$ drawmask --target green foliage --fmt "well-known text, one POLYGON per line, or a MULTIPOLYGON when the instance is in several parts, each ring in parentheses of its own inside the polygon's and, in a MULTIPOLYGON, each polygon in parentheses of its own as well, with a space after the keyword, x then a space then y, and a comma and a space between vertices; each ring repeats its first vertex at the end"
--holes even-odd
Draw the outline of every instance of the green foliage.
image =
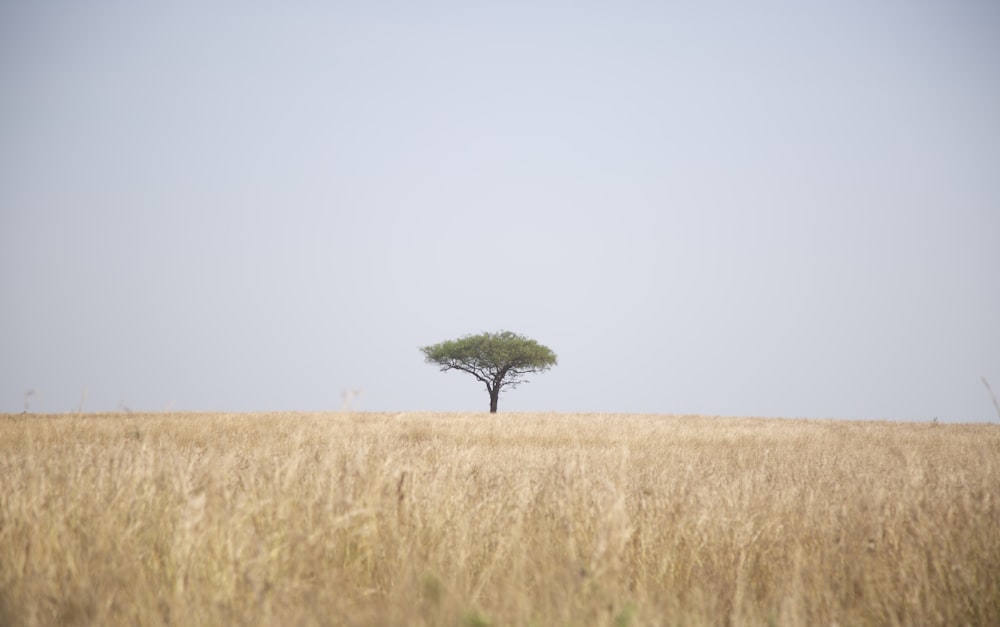
POLYGON ((633 618, 635 614, 635 606, 629 602, 614 618, 614 623, 615 627, 630 627, 633 618))
POLYGON ((557 363, 556 355, 548 348, 539 344, 535 341, 508 331, 502 331, 498 333, 486 333, 443 342, 421 349, 428 362, 441 366, 442 370, 457 369, 493 374, 501 371, 526 373, 544 371, 557 363))
POLYGON ((421 348, 427 362, 438 366, 442 371, 455 370, 466 372, 485 384, 491 398, 491 412, 495 412, 499 392, 504 388, 512 388, 524 382, 525 375, 545 371, 557 364, 557 357, 553 351, 533 340, 509 331, 501 331, 497 333, 486 333, 471 335, 421 348))
POLYGON ((473 610, 465 615, 462 622, 465 627, 492 627, 492 622, 488 616, 483 614, 477 610, 473 610))

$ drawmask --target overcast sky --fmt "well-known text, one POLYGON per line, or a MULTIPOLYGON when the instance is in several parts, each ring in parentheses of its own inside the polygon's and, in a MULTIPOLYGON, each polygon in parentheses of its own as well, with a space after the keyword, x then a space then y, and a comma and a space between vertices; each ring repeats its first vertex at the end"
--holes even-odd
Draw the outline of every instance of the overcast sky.
POLYGON ((471 333, 512 329, 554 349, 560 365, 501 397, 500 411, 621 412, 961 421, 998 420, 982 376, 1000 392, 1000 5, 990 0, 787 2, 45 2, 0 2, 0 411, 153 410, 326 410, 342 408, 344 391, 358 389, 354 410, 486 411, 489 398, 477 380, 425 364, 418 347, 471 333))

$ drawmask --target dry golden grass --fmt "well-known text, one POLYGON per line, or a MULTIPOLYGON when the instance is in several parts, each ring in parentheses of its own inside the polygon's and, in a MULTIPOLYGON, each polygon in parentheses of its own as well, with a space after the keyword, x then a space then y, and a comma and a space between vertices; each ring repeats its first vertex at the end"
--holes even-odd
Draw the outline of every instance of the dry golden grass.
POLYGON ((7 625, 591 625, 1000 625, 1000 429, 995 425, 945 425, 622 415, 338 414, 0 416, 0 624, 7 625))

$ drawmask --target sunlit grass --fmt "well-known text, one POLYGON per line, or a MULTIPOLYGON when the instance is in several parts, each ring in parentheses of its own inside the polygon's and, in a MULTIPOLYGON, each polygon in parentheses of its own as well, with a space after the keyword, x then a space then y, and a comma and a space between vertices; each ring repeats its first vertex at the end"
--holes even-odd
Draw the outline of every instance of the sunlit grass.
POLYGON ((337 414, 0 416, 0 625, 98 624, 103 625, 734 625, 1000 624, 1000 429, 995 426, 565 414, 337 414))

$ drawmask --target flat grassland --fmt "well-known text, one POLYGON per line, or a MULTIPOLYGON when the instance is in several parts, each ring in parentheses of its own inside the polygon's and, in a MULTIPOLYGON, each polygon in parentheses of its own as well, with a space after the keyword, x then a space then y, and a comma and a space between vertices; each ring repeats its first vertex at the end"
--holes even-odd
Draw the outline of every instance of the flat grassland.
POLYGON ((0 625, 559 625, 1000 625, 1000 426, 591 414, 157 414, 0 416, 0 625))

